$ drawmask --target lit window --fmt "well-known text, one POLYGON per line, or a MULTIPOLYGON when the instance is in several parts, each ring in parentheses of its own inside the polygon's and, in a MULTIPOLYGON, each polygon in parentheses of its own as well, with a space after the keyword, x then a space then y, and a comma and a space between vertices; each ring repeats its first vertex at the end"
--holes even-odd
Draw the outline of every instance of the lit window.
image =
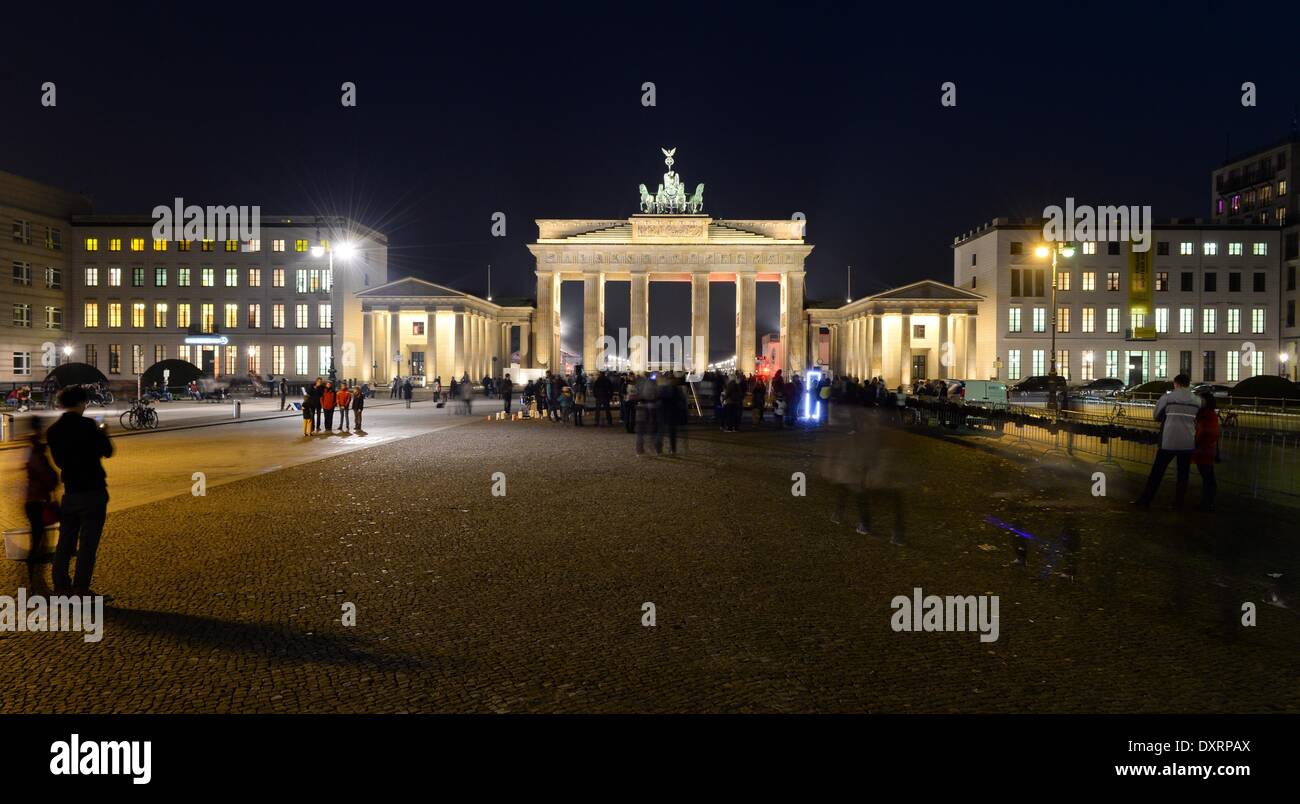
POLYGON ((1252 308, 1251 327, 1252 334, 1263 334, 1265 331, 1266 309, 1261 307, 1252 308))
POLYGON ((120 252, 122 247, 122 242, 120 238, 113 238, 109 240, 109 251, 116 252, 120 252))
POLYGON ((142 302, 136 302, 132 304, 132 310, 131 319, 133 328, 142 328, 145 326, 146 312, 146 304, 142 302))
POLYGON ((205 267, 201 269, 201 286, 206 287, 215 287, 215 269, 210 267, 205 267))
POLYGON ((1256 256, 1266 256, 1268 253, 1267 242, 1255 242, 1253 245, 1252 254, 1256 256))
POLYGON ((282 268, 274 268, 272 274, 272 286, 276 288, 283 288, 285 285, 285 270, 282 268))
POLYGON ((1033 332, 1040 333, 1046 331, 1046 312, 1044 307, 1037 306, 1033 308, 1032 319, 1033 332))
POLYGON ((235 252, 239 251, 239 240, 231 240, 229 239, 225 241, 225 252, 235 252))
POLYGON ((1095 291, 1095 272, 1088 271, 1081 274, 1081 285, 1083 291, 1095 291))
POLYGON ((1155 311, 1155 328, 1157 333, 1163 334, 1168 332, 1169 320, 1169 308, 1165 307, 1157 307, 1155 311))
POLYGON ((176 323, 176 327, 184 329, 188 329, 191 324, 191 307, 189 303, 179 303, 177 306, 176 323))
POLYGON ((122 274, 120 268, 113 267, 108 269, 109 287, 120 287, 122 283, 122 274))
POLYGON ((228 267, 225 272, 225 287, 238 287, 238 269, 234 267, 228 267))
POLYGON ((140 252, 144 251, 145 245, 145 240, 141 237, 135 237, 130 239, 130 247, 132 252, 140 252))
POLYGON ((1096 242, 1091 241, 1082 243, 1082 253, 1085 255, 1096 255, 1096 242))
POLYGON ((1213 256, 1217 255, 1217 242, 1205 242, 1203 245, 1203 254, 1206 256, 1213 256))
POLYGON ((1179 309, 1179 334, 1189 334, 1193 332, 1194 310, 1193 308, 1184 307, 1179 309))
POLYGON ((1106 333, 1116 333, 1119 331, 1120 311, 1118 307, 1114 306, 1109 306, 1106 311, 1106 333))
POLYGON ((251 239, 245 245, 245 252, 260 252, 260 239, 251 239))
POLYGON ((1057 330, 1062 333, 1070 333, 1070 308, 1067 306, 1058 306, 1057 315, 1057 330))
POLYGON ((1185 256, 1194 254, 1194 242, 1180 242, 1180 254, 1185 256))
POLYGON ((285 241, 282 239, 273 240, 273 252, 285 252, 285 241))
POLYGON ((177 267, 177 287, 191 287, 191 269, 188 267, 177 267))
POLYGON ((1227 311, 1227 334, 1240 334, 1240 308, 1234 307, 1229 307, 1227 311))
POLYGON ((1090 306, 1084 306, 1081 311, 1081 330, 1085 333, 1091 333, 1095 332, 1095 308, 1090 306))
POLYGON ((224 305, 224 327, 230 329, 238 327, 238 313, 239 305, 234 303, 228 303, 224 305))
POLYGON ((83 312, 83 320, 85 328, 97 328, 99 325, 99 310, 98 303, 94 301, 88 301, 84 303, 83 312))
POLYGON ((305 239, 299 239, 295 241, 295 250, 300 253, 307 252, 308 250, 308 241, 305 239))
POLYGON ((156 252, 167 252, 167 241, 162 239, 153 239, 153 250, 156 252))
POLYGON ((121 303, 111 301, 108 305, 108 326, 111 328, 120 328, 122 324, 122 308, 121 303))
POLYGON ((191 241, 183 239, 178 241, 177 240, 178 252, 189 252, 191 248, 191 241))
POLYGON ((1068 272, 1062 272, 1057 274, 1058 290, 1063 291, 1067 291, 1071 290, 1071 274, 1068 272))
POLYGON ((1008 310, 1008 332, 1013 333, 1017 333, 1021 332, 1021 307, 1010 307, 1008 310))
POLYGON ((1217 327, 1217 312, 1215 308, 1211 307, 1204 307, 1202 313, 1202 334, 1215 334, 1217 327))
POLYGON ((249 268, 247 281, 248 287, 261 287, 261 268, 249 268))
POLYGON ((201 242, 201 250, 205 252, 209 252, 213 251, 214 241, 210 239, 203 239, 201 242))
POLYGON ((1232 242, 1228 244, 1228 256, 1238 256, 1242 255, 1242 243, 1238 242, 1232 242))
POLYGON ((156 302, 154 306, 154 326, 157 328, 167 328, 168 304, 164 302, 156 302))

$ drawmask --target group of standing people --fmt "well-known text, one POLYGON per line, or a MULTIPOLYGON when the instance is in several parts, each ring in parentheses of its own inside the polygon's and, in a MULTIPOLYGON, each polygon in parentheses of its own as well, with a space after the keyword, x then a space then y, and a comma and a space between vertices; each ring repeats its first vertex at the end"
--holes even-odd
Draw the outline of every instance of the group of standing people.
POLYGON ((1153 416, 1161 425, 1159 447, 1143 491, 1133 502, 1140 508, 1149 509, 1170 463, 1176 463, 1175 507, 1181 509, 1184 504, 1189 485, 1191 465, 1195 465, 1202 479, 1202 495, 1199 509, 1205 513, 1213 510, 1217 489, 1214 465, 1219 459, 1220 422, 1213 392, 1208 389, 1197 396, 1189 390, 1190 378, 1183 373, 1173 379, 1174 388, 1158 400, 1153 416))
POLYGON ((25 471, 24 511, 29 522, 31 541, 28 562, 29 586, 40 592, 45 589, 40 567, 45 555, 45 528, 55 522, 59 522, 59 534, 53 560, 52 581, 54 594, 92 596, 91 582, 107 512, 108 496, 106 476, 101 460, 113 456, 113 447, 103 426, 83 415, 90 398, 86 389, 79 385, 64 387, 58 394, 58 404, 64 413, 43 433, 40 418, 29 418, 28 450, 25 471), (63 497, 56 504, 54 496, 62 480, 63 497), (69 572, 74 555, 76 560, 75 577, 69 572))
POLYGON ((304 389, 302 405, 303 435, 309 436, 321 431, 334 431, 334 419, 337 412, 340 432, 361 431, 365 399, 370 394, 367 383, 355 389, 343 381, 336 389, 332 383, 318 376, 312 385, 304 389))

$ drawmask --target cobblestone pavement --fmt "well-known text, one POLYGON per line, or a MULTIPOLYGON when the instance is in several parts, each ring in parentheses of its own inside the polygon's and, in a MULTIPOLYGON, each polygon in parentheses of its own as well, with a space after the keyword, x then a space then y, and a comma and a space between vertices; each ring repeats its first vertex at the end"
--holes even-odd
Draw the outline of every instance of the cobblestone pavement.
MULTIPOLYGON (((905 544, 830 523, 836 492, 819 476, 819 456, 844 435, 839 430, 726 434, 696 428, 678 457, 636 457, 623 429, 569 429, 549 422, 475 422, 292 466, 301 436, 262 433, 261 444, 284 469, 112 513, 100 555, 95 586, 112 595, 103 642, 86 644, 77 634, 13 634, 0 638, 1 712, 992 712, 1300 711, 1300 627, 1294 590, 1297 568, 1296 513, 1245 500, 1225 500, 1220 513, 1206 517, 1167 511, 1169 488, 1151 514, 1135 514, 1126 503, 1133 483, 1111 477, 1109 497, 1093 497, 1091 478, 1073 465, 1017 457, 910 432, 890 431, 907 475, 905 544), (971 632, 894 633, 889 601, 919 586, 928 594, 999 594, 1000 639, 987 644, 971 632), (793 472, 807 473, 807 497, 791 496, 793 472), (1258 605, 1258 625, 1241 626, 1241 605, 1258 605), (340 623, 344 602, 356 604, 356 627, 340 623), (645 601, 656 605, 656 627, 641 625, 645 601), (491 495, 495 472, 505 474, 506 496, 491 495)), ((0 588, 11 594, 25 577, 18 564, 3 562, 0 588)), ((202 457, 206 430, 195 430, 190 455, 202 457)))

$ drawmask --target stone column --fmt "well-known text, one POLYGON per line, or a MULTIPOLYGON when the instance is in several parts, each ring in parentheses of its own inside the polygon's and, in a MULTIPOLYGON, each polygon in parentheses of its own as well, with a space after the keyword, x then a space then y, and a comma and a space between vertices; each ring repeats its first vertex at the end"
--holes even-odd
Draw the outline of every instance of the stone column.
MULTIPOLYGON (((459 380, 465 370, 466 350, 466 313, 462 311, 455 311, 454 345, 455 353, 452 373, 455 378, 459 380)), ((445 378, 449 385, 451 378, 445 378)))
POLYGON ((602 367, 597 365, 600 350, 600 340, 604 333, 604 275, 596 272, 587 272, 583 277, 584 304, 582 360, 585 372, 592 375, 602 367))
MULTIPOLYGON (((755 278, 752 274, 738 274, 736 280, 736 298, 737 302, 736 325, 736 368, 746 374, 752 374, 755 366, 756 289, 755 278)), ((793 365, 793 351, 791 343, 783 340, 782 347, 786 354, 785 362, 789 365, 793 365)), ((790 328, 787 322, 783 326, 782 336, 790 328)))
POLYGON ((805 276, 803 271, 782 274, 782 307, 785 324, 789 337, 783 331, 782 336, 782 345, 787 355, 786 360, 792 371, 802 373, 808 368, 808 329, 804 306, 804 288, 805 276))
POLYGON ((978 377, 978 356, 976 334, 977 317, 969 312, 966 317, 965 336, 965 373, 967 377, 973 379, 978 377))
POLYGON ((691 333, 692 339, 689 349, 692 353, 691 368, 692 373, 699 374, 707 370, 709 353, 709 308, 710 288, 709 275, 705 273, 694 273, 691 280, 692 284, 691 295, 692 326, 691 333))
POLYGON ((437 323, 436 310, 432 307, 425 307, 425 367, 426 387, 431 387, 433 378, 437 375, 437 323))
POLYGON ((632 274, 630 282, 630 313, 629 354, 633 371, 640 372, 645 371, 648 357, 648 291, 649 277, 645 274, 632 274))
POLYGON ((559 311, 559 281, 556 274, 546 271, 537 271, 537 311, 535 319, 537 331, 534 353, 536 366, 549 369, 558 373, 559 353, 556 345, 559 339, 556 323, 559 311))
POLYGON ((949 341, 949 322, 950 314, 946 311, 940 311, 939 317, 937 369, 936 376, 942 379, 947 379, 950 375, 949 365, 955 362, 952 345, 949 341))
POLYGON ((877 339, 877 330, 882 329, 882 324, 879 316, 868 314, 864 318, 865 342, 865 360, 864 367, 866 376, 875 376, 877 372, 875 358, 879 349, 883 348, 883 330, 877 339))
POLYGON ((911 348, 911 316, 910 311, 902 314, 900 332, 900 382, 904 385, 910 385, 912 381, 911 370, 912 353, 911 348))
POLYGON ((519 324, 520 332, 520 367, 536 367, 535 363, 529 362, 532 356, 532 352, 530 348, 531 332, 531 324, 528 322, 523 322, 519 324))
POLYGON ((404 364, 394 360, 394 355, 402 352, 402 346, 400 326, 400 308, 389 307, 390 327, 390 341, 389 352, 386 356, 392 372, 391 376, 396 377, 404 373, 404 364))
POLYGON ((372 382, 376 380, 374 368, 374 313, 370 310, 363 310, 362 315, 363 321, 362 344, 362 366, 359 375, 364 381, 372 382))

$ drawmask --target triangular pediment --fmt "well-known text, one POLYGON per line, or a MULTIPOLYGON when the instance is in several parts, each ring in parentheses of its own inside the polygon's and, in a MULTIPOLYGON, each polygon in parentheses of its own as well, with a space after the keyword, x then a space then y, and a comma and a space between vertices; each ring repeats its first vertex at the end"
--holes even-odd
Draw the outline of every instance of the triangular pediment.
POLYGON ((982 301, 984 297, 976 293, 937 281, 926 279, 870 296, 868 301, 912 301, 916 300, 973 302, 982 301))
POLYGON ((413 277, 407 277, 356 293, 359 298, 371 298, 375 297, 390 298, 458 297, 472 297, 470 294, 441 285, 413 277))

